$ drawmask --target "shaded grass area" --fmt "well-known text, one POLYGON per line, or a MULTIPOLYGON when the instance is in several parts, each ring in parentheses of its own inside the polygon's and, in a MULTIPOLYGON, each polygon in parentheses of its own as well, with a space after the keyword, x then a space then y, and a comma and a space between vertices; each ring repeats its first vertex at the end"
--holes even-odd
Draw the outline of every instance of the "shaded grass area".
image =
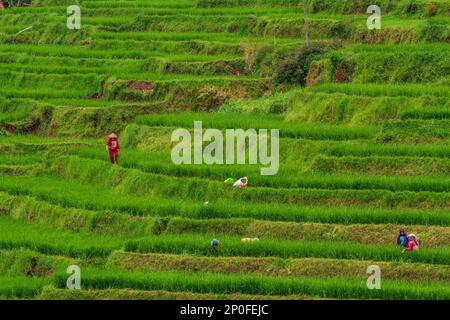
POLYGON ((433 157, 446 158, 450 156, 450 147, 445 145, 440 146, 440 145, 427 144, 423 145, 411 145, 413 144, 405 145, 398 144, 392 143, 394 144, 359 144, 344 144, 331 146, 327 153, 334 156, 362 156, 366 157, 377 156, 389 156, 428 157, 433 157))
POLYGON ((117 289, 97 289, 75 290, 58 289, 47 285, 36 299, 53 300, 315 300, 320 298, 303 295, 287 295, 279 296, 240 294, 223 294, 182 292, 158 290, 154 291, 147 290, 117 289))
POLYGON ((0 250, 0 270, 3 276, 17 276, 38 277, 46 277, 50 276, 56 272, 56 270, 62 270, 70 264, 79 263, 78 261, 64 257, 44 255, 40 253, 24 249, 15 249, 11 250, 0 250))
POLYGON ((425 282, 430 281, 449 281, 449 266, 442 266, 419 264, 411 264, 405 263, 401 264, 388 262, 333 259, 307 258, 297 259, 263 258, 233 257, 198 257, 185 254, 178 255, 168 254, 141 254, 125 252, 115 252, 109 259, 107 266, 132 271, 136 270, 147 271, 179 271, 250 274, 256 274, 276 276, 305 277, 316 277, 332 275, 336 277, 357 278, 363 280, 367 278, 366 268, 371 265, 378 265, 382 271, 384 279, 425 282))
POLYGON ((165 114, 140 116, 135 120, 139 124, 151 126, 163 126, 189 128, 194 128, 194 121, 201 121, 203 128, 228 129, 269 129, 276 129, 280 131, 280 137, 339 140, 360 139, 367 139, 372 137, 378 132, 378 128, 374 127, 343 127, 314 124, 284 122, 281 118, 265 116, 254 116, 243 114, 239 114, 217 113, 213 114, 203 113, 178 113, 169 115, 165 114))
MULTIPOLYGON (((87 269, 84 274, 84 280, 85 288, 95 289, 116 288, 129 288, 145 290, 151 290, 188 291, 202 293, 218 292, 226 294, 231 293, 261 294, 268 295, 305 294, 341 298, 373 298, 396 299, 446 299, 450 294, 448 288, 433 283, 426 286, 415 284, 392 281, 385 281, 383 290, 368 290, 365 281, 334 279, 306 279, 276 278, 256 276, 203 274, 172 272, 130 272, 114 270, 101 270, 87 269)), ((66 279, 61 275, 56 278, 57 287, 64 287, 66 279)))
POLYGON ((24 276, 5 276, 1 275, 0 278, 0 297, 7 299, 17 298, 26 299, 32 298, 37 295, 41 293, 43 286, 49 283, 49 280, 44 278, 31 278, 24 276))
MULTIPOLYGON (((412 159, 390 158, 334 158, 319 156, 315 158, 312 165, 311 172, 303 170, 296 163, 281 162, 281 167, 276 179, 260 175, 260 165, 174 165, 168 153, 163 152, 153 153, 141 152, 133 150, 126 150, 121 153, 120 167, 138 169, 144 172, 167 175, 177 177, 199 177, 218 181, 222 181, 229 177, 250 176, 252 187, 293 188, 340 189, 381 189, 393 191, 424 191, 445 192, 450 191, 450 181, 445 177, 450 171, 447 161, 436 159, 412 159), (389 177, 396 168, 399 172, 395 173, 396 177, 389 177), (407 177, 407 175, 416 176, 422 175, 427 177, 407 177), (326 175, 316 173, 318 172, 331 173, 326 175), (420 167, 425 174, 421 174, 420 167)), ((98 148, 78 148, 67 151, 83 158, 108 160, 105 152, 98 148)))
POLYGON ((45 201, 41 201, 31 197, 14 196, 4 193, 0 193, 0 211, 4 214, 31 223, 51 227, 55 230, 74 232, 83 232, 121 236, 143 236, 152 234, 154 219, 150 217, 142 217, 108 211, 94 211, 83 209, 55 205, 45 201))
MULTIPOLYGON (((254 238, 254 237, 263 238, 289 240, 324 241, 343 241, 351 243, 374 244, 380 244, 387 245, 395 243, 395 236, 402 225, 378 224, 356 224, 350 225, 307 223, 295 223, 255 220, 249 219, 213 219, 201 220, 176 217, 171 219, 167 223, 167 227, 164 232, 171 234, 194 233, 202 234, 231 235, 254 238)), ((408 226, 407 229, 410 233, 420 234, 420 240, 421 246, 429 248, 433 247, 450 246, 450 229, 446 227, 426 226, 408 226)))
POLYGON ((417 224, 426 225, 430 224, 446 226, 450 225, 449 216, 444 212, 419 210, 415 209, 405 210, 398 209, 394 210, 387 209, 335 207, 316 206, 294 205, 266 203, 237 203, 225 200, 214 202, 206 205, 202 202, 185 201, 177 200, 176 204, 171 199, 156 197, 148 197, 119 194, 108 189, 90 185, 77 183, 52 177, 14 177, 3 175, 0 190, 5 191, 13 195, 29 196, 65 207, 77 208, 91 210, 108 210, 122 212, 134 215, 177 216, 182 216, 192 218, 253 218, 261 220, 286 221, 302 221, 346 224, 357 223, 378 223, 417 224))
MULTIPOLYGON (((336 241, 344 241, 371 244, 394 244, 394 236, 401 225, 371 224, 344 225, 309 223, 296 223, 256 220, 245 218, 234 218, 218 219, 214 212, 208 217, 197 216, 201 219, 161 216, 135 217, 125 213, 119 214, 114 212, 64 208, 44 201, 40 201, 30 197, 18 197, 0 193, 0 210, 3 214, 32 223, 45 226, 52 227, 56 230, 75 232, 86 232, 109 235, 116 235, 132 237, 138 237, 156 235, 163 233, 175 234, 188 233, 233 235, 291 240, 336 241)), ((410 226, 407 231, 420 234, 420 241, 422 246, 427 247, 448 246, 450 242, 447 241, 449 229, 444 227, 424 226, 410 226)), ((186 216, 196 217, 195 212, 189 212, 186 216)), ((311 214, 315 212, 310 208, 311 214)))
POLYGON ((125 248, 126 251, 145 253, 171 253, 176 254, 187 253, 196 255, 219 256, 244 256, 263 257, 272 256, 284 258, 297 258, 310 257, 344 259, 372 260, 389 261, 414 262, 437 264, 449 264, 450 258, 450 251, 448 247, 416 252, 414 254, 406 253, 402 253, 402 248, 398 248, 394 246, 382 246, 355 244, 350 245, 342 242, 322 242, 267 240, 262 240, 252 243, 242 242, 238 239, 234 238, 230 238, 222 239, 222 244, 220 250, 216 251, 212 250, 208 247, 210 238, 194 235, 175 236, 173 235, 166 235, 155 238, 138 240, 132 240, 126 243, 125 248))
POLYGON ((343 173, 347 174, 352 173, 363 173, 368 175, 415 176, 440 176, 442 177, 450 175, 450 160, 443 158, 419 157, 391 156, 379 156, 375 155, 366 157, 357 157, 351 156, 333 157, 320 155, 314 159, 311 169, 312 171, 326 173, 343 173))
MULTIPOLYGON (((74 157, 59 159, 53 163, 51 171, 66 179, 74 179, 81 182, 88 182, 112 188, 129 193, 139 195, 177 196, 182 199, 194 199, 198 201, 232 199, 243 201, 262 202, 275 202, 295 204, 306 204, 331 203, 361 205, 376 204, 377 207, 425 207, 446 210, 448 194, 445 190, 441 192, 417 192, 403 191, 393 192, 386 190, 372 190, 359 187, 354 190, 346 189, 341 183, 341 188, 327 189, 321 189, 320 185, 316 186, 317 189, 281 188, 262 187, 244 190, 230 190, 229 186, 218 182, 195 178, 184 178, 182 183, 178 183, 180 179, 156 174, 146 173, 136 170, 113 167, 102 162, 74 157)), ((447 184, 443 182, 444 188, 447 184)))
POLYGON ((316 86, 311 89, 315 92, 322 92, 333 93, 337 92, 352 95, 367 96, 371 97, 378 96, 404 96, 415 97, 424 95, 448 97, 449 95, 448 88, 444 86, 421 84, 398 84, 396 85, 392 84, 388 85, 378 84, 342 84, 335 83, 331 84, 325 84, 316 86))
POLYGON ((45 254, 54 255, 63 255, 71 257, 82 257, 86 258, 99 257, 105 257, 110 254, 113 250, 119 249, 125 240, 115 237, 99 236, 86 233, 79 233, 57 232, 47 227, 30 225, 9 217, 0 217, 0 249, 7 249, 24 248, 45 254))

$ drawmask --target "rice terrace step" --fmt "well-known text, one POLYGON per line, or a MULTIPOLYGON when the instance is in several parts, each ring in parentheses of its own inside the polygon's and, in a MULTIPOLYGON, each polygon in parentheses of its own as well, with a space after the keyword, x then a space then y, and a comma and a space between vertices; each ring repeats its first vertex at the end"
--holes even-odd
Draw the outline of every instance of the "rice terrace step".
POLYGON ((341 0, 0 0, 0 300, 137 300, 146 300, 150 307, 164 311, 167 318, 282 318, 282 312, 310 306, 321 312, 330 300, 437 300, 450 300, 450 0, 341 0))

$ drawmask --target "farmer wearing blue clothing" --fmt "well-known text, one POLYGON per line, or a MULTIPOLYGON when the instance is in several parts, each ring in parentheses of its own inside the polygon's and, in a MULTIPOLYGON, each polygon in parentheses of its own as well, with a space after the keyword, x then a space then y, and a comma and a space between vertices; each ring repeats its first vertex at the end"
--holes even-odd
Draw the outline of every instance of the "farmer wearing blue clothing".
POLYGON ((220 241, 217 239, 213 239, 212 241, 211 239, 210 245, 212 250, 218 250, 220 247, 220 241))
POLYGON ((399 230, 399 233, 397 237, 397 244, 398 246, 402 246, 406 248, 407 247, 409 242, 408 235, 404 229, 403 228, 399 230))

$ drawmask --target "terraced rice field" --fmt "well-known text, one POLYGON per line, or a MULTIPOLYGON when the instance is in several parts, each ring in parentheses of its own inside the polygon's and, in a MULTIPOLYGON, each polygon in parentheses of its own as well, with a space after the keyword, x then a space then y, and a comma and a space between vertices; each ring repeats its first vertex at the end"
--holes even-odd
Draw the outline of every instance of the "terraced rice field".
POLYGON ((81 4, 81 30, 68 30, 66 8, 76 0, 33 0, 31 6, 0 9, 0 299, 297 299, 450 299, 450 0, 387 1, 311 0, 309 7, 310 49, 305 48, 302 1, 276 0, 84 0, 81 4), (280 166, 277 176, 260 176, 260 165, 175 165, 171 159, 173 129, 182 128, 193 131, 194 121, 202 121, 204 129, 280 129, 280 166), (403 253, 394 243, 400 227, 419 236, 420 251, 403 253), (118 165, 110 165, 103 138, 114 131, 119 134, 121 148, 118 165), (366 9, 369 4, 379 4, 383 12, 382 30, 368 31, 366 9), (66 289, 67 266, 78 265, 81 269, 81 290, 66 289), (380 266, 382 288, 373 290, 367 289, 368 266, 380 266), (222 182, 227 178, 249 176, 249 187, 235 190, 222 182), (210 240, 215 238, 221 241, 220 250, 210 250, 210 240), (246 238, 260 237, 258 242, 241 242, 246 238))

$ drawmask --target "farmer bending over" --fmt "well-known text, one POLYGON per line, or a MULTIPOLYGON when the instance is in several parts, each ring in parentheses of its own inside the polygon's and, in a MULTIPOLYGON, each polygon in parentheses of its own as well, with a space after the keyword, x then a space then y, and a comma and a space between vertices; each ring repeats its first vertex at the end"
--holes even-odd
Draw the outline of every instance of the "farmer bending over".
POLYGON ((248 183, 248 179, 247 177, 243 177, 239 179, 233 184, 233 187, 246 188, 248 183))
POLYGON ((113 133, 109 135, 106 144, 106 148, 109 153, 110 160, 112 164, 116 164, 118 163, 118 159, 119 151, 120 148, 117 135, 114 133, 113 133))
POLYGON ((219 250, 220 246, 220 241, 217 239, 213 239, 212 241, 211 239, 210 246, 212 250, 219 250))
POLYGON ((408 246, 403 250, 408 251, 417 251, 419 248, 419 244, 417 240, 416 241, 416 236, 414 234, 410 234, 409 237, 409 239, 408 246))

